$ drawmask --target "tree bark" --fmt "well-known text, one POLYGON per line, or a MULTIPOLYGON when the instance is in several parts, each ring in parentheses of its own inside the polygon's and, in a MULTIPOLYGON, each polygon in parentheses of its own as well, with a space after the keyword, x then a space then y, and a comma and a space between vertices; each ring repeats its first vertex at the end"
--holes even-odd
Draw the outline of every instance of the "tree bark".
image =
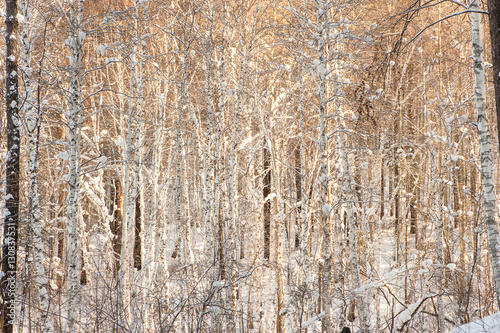
POLYGON ((16 0, 6 0, 6 14, 5 18, 6 30, 6 58, 5 62, 6 74, 6 94, 5 98, 7 123, 7 155, 6 168, 4 229, 3 236, 0 287, 0 294, 2 298, 0 306, 0 325, 4 333, 13 332, 15 317, 15 301, 17 266, 18 233, 19 217, 19 183, 20 133, 19 114, 18 81, 17 38, 17 29, 18 25, 17 16, 18 9, 16 0))
POLYGON ((79 0, 71 5, 71 17, 75 19, 76 25, 72 27, 72 32, 67 44, 70 54, 70 65, 69 70, 70 82, 68 100, 68 149, 69 165, 67 221, 67 259, 68 265, 67 272, 68 276, 67 281, 68 305, 67 323, 66 332, 77 332, 77 326, 78 311, 80 307, 79 300, 80 274, 80 268, 78 226, 78 217, 77 212, 79 188, 80 184, 80 148, 81 126, 81 79, 82 42, 85 36, 81 29, 83 5, 83 0, 79 0))
POLYGON ((28 228, 32 229, 34 253, 33 252, 36 277, 35 279, 38 287, 38 300, 40 307, 40 322, 43 332, 53 332, 54 330, 51 319, 49 315, 50 301, 50 289, 44 265, 45 258, 42 237, 42 228, 41 221, 42 215, 39 202, 38 175, 38 154, 40 123, 39 119, 40 115, 40 110, 35 114, 35 102, 33 94, 31 63, 31 56, 30 51, 31 47, 29 37, 30 22, 28 20, 31 14, 29 1, 22 0, 20 9, 25 20, 23 24, 22 36, 21 40, 22 46, 23 70, 25 77, 24 81, 25 89, 24 116, 27 139, 27 149, 28 153, 27 164, 27 177, 29 181, 28 210, 28 228))
POLYGON ((263 209, 264 219, 264 259, 269 260, 270 256, 270 247, 271 225, 271 199, 268 197, 271 193, 271 181, 270 158, 270 154, 268 149, 266 140, 264 140, 263 157, 263 195, 264 205, 263 209))
MULTIPOLYGON (((500 129, 500 0, 489 0, 487 1, 489 16, 490 37, 493 68, 493 76, 495 96, 495 106, 497 122, 497 128, 500 129)), ((479 4, 474 0, 471 4, 471 9, 479 10, 479 4)), ((497 130, 498 140, 500 144, 500 131, 497 130)), ((473 14, 477 15, 479 13, 470 13, 473 14)))
MULTIPOLYGON (((429 199, 430 203, 429 206, 430 208, 433 227, 435 234, 435 240, 434 240, 437 263, 443 266, 443 240, 442 233, 443 229, 442 222, 442 211, 440 203, 438 176, 438 169, 437 154, 434 143, 435 137, 432 126, 432 122, 429 116, 429 111, 427 107, 426 92, 426 74, 424 69, 423 77, 424 115, 427 129, 430 134, 429 149, 429 162, 431 166, 431 172, 430 187, 431 195, 429 199)), ((442 295, 438 295, 437 306, 437 332, 443 332, 445 325, 443 307, 443 299, 442 295)), ((436 274, 437 288, 439 291, 443 291, 443 276, 441 268, 436 274)))
MULTIPOLYGON (((481 170, 484 205, 484 216, 486 223, 487 234, 493 278, 495 286, 497 305, 500 306, 500 255, 499 232, 497 222, 495 218, 495 212, 496 194, 494 186, 493 162, 492 151, 491 138, 488 121, 484 106, 486 97, 486 83, 483 57, 484 57, 483 35, 482 31, 481 14, 472 11, 471 16, 473 51, 475 86, 477 121, 481 159, 481 170)), ((497 119, 497 123, 500 118, 500 43, 500 1, 496 0, 488 0, 488 8, 490 12, 490 30, 492 50, 494 79, 496 101, 497 119)), ((471 4, 471 9, 479 9, 478 1, 474 0, 471 4)))
POLYGON ((122 190, 122 204, 123 208, 122 217, 120 265, 118 273, 117 307, 118 325, 129 328, 132 320, 130 306, 132 290, 131 279, 132 279, 131 272, 134 262, 134 252, 136 221, 136 201, 138 194, 139 163, 138 159, 139 149, 138 135, 139 128, 137 122, 140 111, 140 106, 137 100, 139 100, 137 85, 137 68, 138 63, 136 57, 138 18, 137 1, 135 1, 136 8, 133 14, 134 31, 133 34, 133 45, 131 46, 130 65, 130 76, 128 106, 123 173, 122 190))

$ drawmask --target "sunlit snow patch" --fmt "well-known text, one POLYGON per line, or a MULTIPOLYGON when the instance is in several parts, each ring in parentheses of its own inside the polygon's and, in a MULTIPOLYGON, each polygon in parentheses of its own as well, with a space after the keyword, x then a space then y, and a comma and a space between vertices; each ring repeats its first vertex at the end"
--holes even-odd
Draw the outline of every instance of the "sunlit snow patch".
POLYGON ((448 333, 493 333, 500 332, 500 312, 499 312, 492 315, 478 320, 461 326, 456 328, 448 333))

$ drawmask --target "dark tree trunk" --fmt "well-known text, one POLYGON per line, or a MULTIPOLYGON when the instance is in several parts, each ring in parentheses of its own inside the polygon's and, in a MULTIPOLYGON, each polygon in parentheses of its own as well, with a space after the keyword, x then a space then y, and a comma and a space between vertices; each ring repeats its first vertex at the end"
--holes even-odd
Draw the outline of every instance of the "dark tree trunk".
POLYGON ((380 220, 382 220, 384 216, 384 209, 385 211, 384 202, 385 198, 384 197, 385 179, 384 181, 385 164, 383 156, 381 157, 380 176, 380 220))
MULTIPOLYGON (((302 201, 302 187, 301 180, 302 182, 301 167, 301 157, 300 144, 295 150, 295 175, 296 197, 297 203, 302 201)), ((295 247, 297 250, 300 246, 300 237, 299 237, 301 229, 301 221, 302 203, 297 204, 296 223, 295 243, 295 247)))
POLYGON ((141 237, 141 228, 142 230, 141 221, 141 212, 140 195, 138 195, 136 199, 135 220, 135 231, 134 250, 133 255, 134 263, 134 267, 139 270, 142 268, 141 237))
POLYGON ((219 244, 218 248, 219 270, 219 274, 220 280, 225 280, 225 269, 226 271, 225 264, 224 242, 224 226, 222 214, 221 204, 219 202, 218 233, 218 238, 219 244))
POLYGON ((15 316, 15 298, 17 263, 17 253, 19 210, 19 164, 20 142, 19 117, 18 88, 17 41, 17 0, 6 0, 6 58, 5 62, 6 70, 6 97, 7 149, 8 155, 6 163, 5 204, 5 215, 2 252, 0 287, 1 298, 0 311, 0 324, 4 333, 12 333, 15 316))
MULTIPOLYGON (((493 76, 495 96, 496 108, 497 128, 500 129, 500 0, 487 0, 489 16, 490 35, 493 69, 493 76)), ((498 141, 500 142, 500 131, 497 129, 498 141)))
POLYGON ((122 206, 122 194, 123 192, 120 181, 117 177, 110 182, 108 186, 108 212, 113 215, 113 219, 110 222, 110 230, 113 235, 112 244, 114 259, 113 274, 113 278, 117 279, 120 266, 121 247, 122 247, 121 241, 122 237, 122 223, 123 219, 122 206))
MULTIPOLYGON (((489 16, 490 36, 492 57, 493 69, 493 76, 495 96, 497 127, 498 142, 500 142, 500 94, 500 13, 500 0, 487 0, 489 16)), ((496 281, 497 299, 497 305, 500 305, 500 296, 498 282, 498 263, 494 264, 494 258, 498 254, 494 254, 494 251, 490 251, 492 262, 494 280, 496 281)), ((498 227, 497 222, 492 216, 489 221, 486 217, 486 222, 489 234, 488 240, 497 238, 496 237, 498 227)), ((478 111, 478 124, 480 119, 479 110, 478 111)), ((495 201, 487 203, 493 205, 495 205, 495 201)), ((495 244, 489 247, 495 248, 495 244)), ((485 198, 485 206, 487 204, 485 198)), ((475 62, 476 64, 476 59, 474 57, 475 62)))
POLYGON ((271 222, 271 201, 269 197, 271 193, 271 185, 270 154, 268 149, 264 147, 263 152, 263 191, 264 207, 263 211, 264 219, 264 259, 270 259, 270 244, 271 222))

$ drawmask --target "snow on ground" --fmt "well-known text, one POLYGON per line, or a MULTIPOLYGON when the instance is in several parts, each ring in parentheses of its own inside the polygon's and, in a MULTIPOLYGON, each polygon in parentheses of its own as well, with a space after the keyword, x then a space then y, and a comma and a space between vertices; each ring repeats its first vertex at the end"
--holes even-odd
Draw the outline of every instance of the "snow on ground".
POLYGON ((492 315, 470 323, 461 326, 456 328, 448 333, 495 333, 500 332, 500 312, 499 312, 492 315))

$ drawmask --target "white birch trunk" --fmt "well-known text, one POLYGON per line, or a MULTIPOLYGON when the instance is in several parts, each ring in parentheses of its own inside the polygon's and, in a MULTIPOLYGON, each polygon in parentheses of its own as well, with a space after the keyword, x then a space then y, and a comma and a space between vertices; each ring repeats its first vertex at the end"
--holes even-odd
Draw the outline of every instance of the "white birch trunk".
MULTIPOLYGON (((147 289, 145 300, 144 310, 145 326, 144 328, 146 332, 156 330, 154 316, 151 309, 154 299, 152 295, 155 289, 150 286, 155 282, 155 277, 154 273, 160 264, 156 254, 161 245, 161 236, 157 237, 158 233, 164 231, 160 228, 159 199, 160 194, 159 185, 159 170, 158 166, 161 165, 161 158, 159 152, 161 150, 163 119, 161 114, 156 115, 157 120, 156 127, 154 134, 154 141, 152 145, 152 159, 153 163, 150 177, 152 180, 152 196, 151 209, 149 214, 144 240, 144 244, 143 281, 142 285, 147 289)), ((161 277, 159 281, 163 281, 168 287, 168 281, 161 277)))
MULTIPOLYGON (((347 215, 347 219, 346 228, 348 228, 349 252, 349 258, 352 282, 351 287, 356 290, 360 288, 362 284, 358 251, 358 226, 362 224, 360 216, 361 212, 356 213, 356 207, 355 203, 359 198, 357 197, 355 180, 352 174, 348 153, 346 149, 346 141, 343 133, 345 129, 339 111, 339 107, 336 102, 335 107, 334 127, 339 131, 336 136, 336 147, 340 155, 340 171, 337 176, 340 189, 339 198, 346 201, 344 205, 344 209, 347 215), (357 218, 359 223, 354 223, 357 218)), ((373 332, 370 313, 371 288, 360 291, 353 295, 358 312, 360 329, 359 332, 364 333, 369 333, 373 332)), ((339 77, 339 69, 336 63, 335 69, 339 77)), ((363 212, 364 219, 367 215, 363 212)), ((342 48, 338 44, 336 48, 342 48)))
POLYGON ((75 19, 76 25, 72 27, 71 36, 66 40, 70 55, 69 74, 70 80, 68 102, 68 155, 69 163, 67 209, 67 260, 68 264, 67 273, 67 295, 68 299, 66 332, 75 332, 80 331, 77 324, 78 316, 78 311, 80 307, 80 286, 79 282, 80 274, 79 242, 78 231, 79 226, 77 217, 79 184, 80 178, 80 166, 81 106, 81 79, 82 71, 81 67, 82 53, 82 41, 85 35, 81 29, 83 4, 83 0, 78 0, 70 4, 71 8, 71 18, 75 19))
POLYGON ((313 60, 313 76, 317 77, 316 90, 315 94, 318 99, 317 111, 319 116, 318 151, 320 159, 319 184, 321 226, 323 235, 322 252, 323 258, 322 296, 325 314, 323 321, 323 329, 330 330, 333 326, 332 297, 332 278, 331 227, 329 217, 332 209, 328 202, 328 185, 330 180, 328 166, 327 147, 330 136, 326 133, 327 101, 326 91, 327 87, 327 83, 328 53, 326 49, 325 41, 328 37, 329 31, 327 27, 329 6, 326 2, 321 1, 316 4, 316 27, 315 25, 317 46, 316 53, 318 59, 313 60))
POLYGON ((213 166, 213 183, 214 181, 213 190, 213 194, 212 198, 214 202, 213 205, 213 216, 212 227, 213 233, 212 238, 214 241, 214 262, 218 267, 217 274, 220 278, 224 278, 224 263, 221 254, 223 250, 220 238, 223 237, 223 231, 220 227, 219 222, 221 214, 220 194, 221 190, 221 179, 220 174, 221 170, 219 162, 219 159, 221 155, 221 131, 218 125, 221 120, 221 112, 217 112, 214 116, 214 143, 213 166))
MULTIPOLYGON (((241 110, 240 110, 238 105, 233 114, 232 132, 231 137, 229 156, 227 160, 227 168, 228 172, 227 183, 227 202, 228 216, 226 228, 229 239, 229 245, 226 251, 229 265, 230 293, 230 298, 229 302, 230 308, 230 332, 234 332, 236 329, 236 322, 233 315, 236 313, 236 299, 238 290, 237 279, 238 275, 236 247, 235 237, 236 231, 235 195, 236 194, 235 187, 236 155, 236 148, 239 135, 239 119, 241 110)), ((238 89, 238 104, 241 97, 242 98, 240 89, 238 89)))
MULTIPOLYGON (((139 261, 137 270, 141 271, 138 275, 138 288, 135 293, 138 297, 139 303, 142 310, 138 317, 133 317, 134 322, 142 322, 143 325, 147 325, 149 317, 147 312, 149 303, 145 302, 147 295, 147 291, 149 288, 150 280, 145 279, 146 270, 144 269, 145 253, 146 249, 152 245, 145 243, 145 232, 147 229, 145 223, 145 207, 144 202, 145 198, 144 185, 144 178, 142 164, 142 159, 144 155, 144 135, 141 135, 143 128, 143 112, 142 107, 144 86, 144 82, 146 67, 146 38, 143 31, 140 37, 141 51, 139 58, 139 73, 137 85, 136 116, 138 122, 135 139, 135 143, 136 147, 134 157, 134 189, 135 195, 134 200, 134 213, 133 217, 134 223, 134 249, 133 254, 135 263, 135 256, 136 240, 139 239, 139 261), (137 224, 137 218, 139 218, 140 230, 136 230, 137 224), (139 216, 137 216, 137 200, 139 205, 139 216)), ((147 4, 137 0, 135 4, 135 20, 139 20, 142 14, 147 11, 147 4)), ((138 325, 133 328, 138 329, 142 326, 138 325)), ((138 26, 142 23, 138 22, 138 26)))
MULTIPOLYGON (((268 130, 265 125, 264 118, 262 116, 262 126, 271 157, 270 162, 272 180, 274 184, 275 195, 273 200, 275 205, 272 210, 272 214, 275 219, 279 219, 279 223, 275 226, 276 260, 276 273, 278 300, 277 310, 279 311, 277 317, 278 324, 277 328, 289 332, 292 325, 290 316, 283 316, 280 311, 289 312, 290 298, 289 286, 283 280, 284 276, 289 274, 291 268, 287 265, 290 263, 289 240, 287 233, 282 196, 283 191, 280 168, 276 162, 278 159, 278 150, 276 147, 276 134, 274 133, 275 123, 273 114, 270 118, 270 125, 268 130)), ((278 110, 280 106, 276 101, 272 100, 271 107, 271 112, 278 110)))
MULTIPOLYGON (((144 219, 144 196, 143 185, 142 160, 144 153, 144 135, 140 135, 143 131, 143 112, 142 108, 144 81, 146 66, 145 60, 146 56, 146 45, 145 36, 143 35, 139 37, 138 42, 142 45, 142 49, 139 55, 139 61, 136 61, 136 67, 138 64, 139 73, 136 85, 136 102, 135 109, 136 127, 134 139, 134 169, 132 193, 134 193, 133 202, 134 206, 133 213, 131 217, 134 221, 134 249, 135 251, 135 240, 138 236, 141 244, 139 248, 140 250, 140 255, 139 259, 141 268, 144 260, 144 231, 143 233, 144 227, 143 223, 144 219), (139 201, 140 216, 139 217, 141 230, 138 230, 139 235, 135 234, 135 229, 137 221, 137 201, 139 201)), ((142 24, 139 22, 140 16, 144 14, 144 13, 140 11, 144 2, 137 0, 135 4, 135 15, 134 19, 137 23, 137 27, 142 24)), ((141 294, 141 290, 139 292, 135 294, 141 294)))
POLYGON ((186 253, 184 245, 185 236, 187 225, 183 225, 182 218, 183 187, 181 179, 183 155, 182 150, 182 121, 184 113, 183 110, 186 102, 187 68, 189 60, 188 59, 188 53, 186 49, 181 55, 182 65, 178 96, 179 101, 177 104, 177 120, 176 137, 175 141, 176 145, 176 174, 174 186, 175 204, 175 217, 178 230, 179 233, 175 251, 177 255, 182 253, 183 258, 180 259, 186 262, 186 253))
POLYGON ((134 24, 133 43, 130 58, 130 77, 129 94, 127 123, 125 145, 125 153, 123 170, 122 203, 124 210, 122 221, 122 245, 120 259, 120 268, 118 274, 117 307, 118 325, 121 327, 129 328, 131 324, 131 291, 132 287, 131 280, 131 271, 133 264, 133 246, 135 238, 135 210, 136 198, 138 194, 138 175, 137 146, 138 128, 134 124, 138 115, 138 107, 134 99, 137 95, 137 80, 136 69, 137 65, 136 54, 137 28, 137 3, 136 10, 133 15, 134 24), (133 168, 131 173, 131 163, 133 168))
MULTIPOLYGON (((429 117, 429 110, 427 109, 426 92, 426 72, 423 68, 423 85, 424 107, 424 115, 429 135, 429 162, 431 166, 431 177, 430 181, 431 193, 431 208, 430 210, 433 227, 435 234, 435 243, 436 258, 439 265, 443 265, 443 243, 442 232, 443 228, 442 223, 442 210, 439 204, 438 181, 436 155, 436 151, 434 145, 435 135, 429 117)), ((438 332, 442 332, 445 324, 444 320, 443 305, 443 301, 441 293, 443 289, 443 273, 441 268, 439 268, 436 274, 438 292, 437 309, 437 316, 438 326, 436 330, 438 332)))
MULTIPOLYGON (((362 286, 360 271, 359 257, 357 249, 358 238, 357 235, 357 226, 355 222, 355 209, 354 204, 357 200, 355 194, 355 185, 347 152, 345 147, 344 133, 339 133, 337 137, 337 147, 340 152, 341 165, 342 165, 339 182, 342 187, 341 191, 344 192, 343 196, 346 201, 345 210, 347 214, 347 226, 349 229, 348 237, 349 241, 349 259, 351 268, 352 288, 356 290, 362 286)), ((371 323, 370 312, 370 300, 371 296, 368 288, 365 290, 361 291, 354 295, 358 309, 359 320, 360 324, 360 333, 369 333, 373 331, 371 323)), ((337 127, 341 124, 340 120, 337 120, 337 127)))
MULTIPOLYGON (((238 217, 235 210, 237 203, 235 202, 236 196, 236 184, 235 175, 237 168, 236 153, 237 143, 240 135, 239 122, 242 111, 242 103, 245 95, 244 91, 246 87, 246 80, 248 73, 248 64, 250 56, 249 53, 253 45, 254 31, 252 28, 252 33, 250 37, 249 45, 245 46, 244 41, 240 38, 239 43, 241 50, 242 57, 239 64, 238 85, 236 95, 236 104, 234 108, 231 138, 229 156, 227 166, 229 171, 227 183, 228 195, 228 220, 227 225, 229 240, 228 258, 231 266, 231 310, 233 314, 237 312, 237 304, 236 300, 239 290, 237 279, 239 274, 238 271, 237 239, 238 231, 237 225, 239 225, 238 217)), ((246 29, 242 24, 241 29, 246 29)))
POLYGON ((298 102, 300 117, 301 138, 300 151, 300 170, 301 194, 300 202, 301 200, 301 240, 300 245, 301 254, 304 267, 304 277, 306 285, 307 296, 304 316, 306 320, 315 316, 314 307, 315 299, 313 293, 313 276, 311 268, 311 260, 308 245, 308 240, 310 236, 310 228, 309 228, 307 204, 308 198, 307 194, 306 161, 306 121, 303 98, 304 98, 303 93, 303 79, 301 71, 299 73, 299 85, 300 83, 298 102))
POLYGON ((129 113, 129 118, 127 121, 127 134, 123 173, 122 200, 122 204, 125 211, 122 218, 122 236, 121 240, 122 244, 120 256, 120 266, 118 274, 117 307, 118 322, 120 326, 128 327, 127 323, 130 318, 129 306, 130 300, 130 271, 132 255, 132 251, 131 238, 133 234, 132 223, 130 219, 131 213, 128 209, 133 209, 134 205, 130 203, 131 200, 129 171, 130 167, 131 152, 133 148, 131 145, 131 138, 132 132, 131 127, 131 118, 129 113))
MULTIPOLYGON (((486 224, 489 251, 492 270, 493 279, 495 286, 497 300, 497 304, 500 304, 500 239, 498 227, 495 215, 496 192, 494 186, 495 182, 493 173, 494 167, 493 163, 491 138, 488 120, 485 109, 486 91, 486 84, 484 64, 484 51, 482 21, 482 14, 475 12, 471 12, 472 43, 474 67, 476 110, 478 119, 477 124, 481 162, 481 172, 484 206, 484 217, 486 224)), ((471 10, 480 10, 478 0, 473 0, 470 6, 471 10)))
MULTIPOLYGON (((217 258, 218 264, 218 279, 223 280, 227 279, 226 254, 226 247, 224 246, 226 239, 226 235, 223 220, 222 189, 221 178, 222 170, 220 160, 223 147, 223 143, 221 127, 219 124, 223 124, 224 116, 224 102, 226 82, 225 52, 226 46, 225 41, 227 24, 226 17, 226 5, 222 4, 221 12, 222 28, 220 32, 222 40, 219 50, 220 54, 220 60, 218 66, 218 80, 219 94, 214 102, 216 102, 213 124, 216 126, 215 131, 215 136, 214 171, 215 175, 214 180, 214 220, 215 230, 214 238, 217 245, 214 248, 216 252, 215 258, 217 258)), ((225 331, 230 331, 234 330, 233 322, 227 323, 223 321, 222 329, 225 331)), ((229 321, 232 321, 232 308, 230 308, 230 312, 229 321)), ((221 296, 221 302, 223 306, 227 306, 221 296)))
POLYGON ((191 168, 188 164, 188 159, 184 158, 184 173, 186 176, 184 180, 185 184, 185 197, 186 207, 185 211, 186 216, 185 221, 185 241, 184 256, 186 259, 186 263, 191 265, 195 264, 195 260, 193 251, 192 232, 191 224, 194 223, 191 213, 195 208, 194 203, 195 199, 191 196, 190 187, 192 185, 188 176, 189 175, 188 171, 194 169, 192 164, 191 168))
POLYGON ((54 330, 51 318, 49 317, 50 305, 49 282, 46 275, 44 264, 44 248, 42 240, 41 211, 39 203, 38 188, 38 137, 40 125, 38 120, 39 114, 35 112, 31 70, 31 64, 29 27, 31 14, 29 3, 25 0, 21 0, 20 6, 21 12, 25 20, 22 26, 22 36, 21 40, 22 48, 23 69, 25 76, 25 94, 26 92, 24 107, 28 157, 26 169, 29 182, 28 223, 33 230, 34 262, 36 276, 35 280, 38 287, 38 301, 40 305, 40 322, 43 332, 53 332, 54 330))
MULTIPOLYGON (((212 89, 210 85, 213 68, 213 64, 209 54, 204 60, 204 66, 206 66, 204 73, 205 86, 204 91, 207 98, 206 125, 205 139, 206 137, 205 158, 202 171, 203 193, 203 215, 206 228, 204 246, 205 252, 207 252, 214 248, 214 234, 215 236, 212 217, 212 208, 214 204, 214 200, 212 194, 212 182, 214 171, 214 163, 212 151, 213 141, 213 122, 212 120, 214 116, 213 109, 213 96, 212 89)), ((215 262, 216 256, 214 254, 207 256, 210 260, 215 262)))

